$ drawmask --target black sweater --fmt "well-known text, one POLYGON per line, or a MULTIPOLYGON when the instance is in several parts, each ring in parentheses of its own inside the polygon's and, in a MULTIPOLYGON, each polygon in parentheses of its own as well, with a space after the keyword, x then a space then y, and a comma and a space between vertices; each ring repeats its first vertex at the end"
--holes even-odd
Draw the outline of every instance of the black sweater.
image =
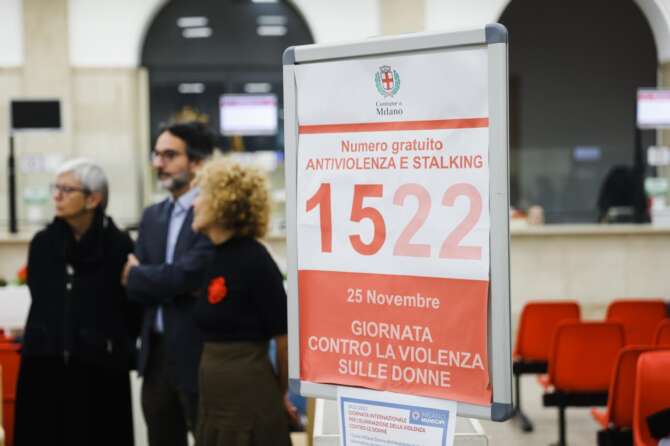
POLYGON ((128 235, 117 228, 111 219, 100 212, 87 232, 77 242, 66 222, 57 218, 43 230, 36 234, 30 244, 28 260, 28 283, 32 301, 25 329, 23 355, 33 357, 60 357, 67 362, 71 358, 102 367, 128 370, 133 361, 135 341, 138 333, 141 314, 138 306, 128 302, 120 282, 121 273, 128 254, 132 252, 133 244, 128 235))
POLYGON ((235 237, 215 247, 215 252, 207 276, 208 290, 198 299, 195 312, 196 321, 201 329, 207 342, 219 342, 262 341, 287 333, 287 299, 283 284, 283 278, 275 262, 262 244, 251 238, 235 237))

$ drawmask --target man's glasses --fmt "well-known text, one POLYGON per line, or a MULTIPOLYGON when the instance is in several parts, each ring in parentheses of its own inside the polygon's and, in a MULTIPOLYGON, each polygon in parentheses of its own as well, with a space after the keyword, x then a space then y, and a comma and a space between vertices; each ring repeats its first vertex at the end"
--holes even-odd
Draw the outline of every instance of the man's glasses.
POLYGON ((50 190, 52 194, 57 192, 65 195, 70 194, 76 192, 80 192, 86 194, 90 192, 87 189, 68 186, 64 185, 56 184, 50 184, 50 190))
POLYGON ((167 149, 169 150, 157 151, 152 151, 152 157, 155 161, 159 159, 163 162, 167 161, 169 162, 182 155, 184 155, 184 153, 175 150, 167 149))

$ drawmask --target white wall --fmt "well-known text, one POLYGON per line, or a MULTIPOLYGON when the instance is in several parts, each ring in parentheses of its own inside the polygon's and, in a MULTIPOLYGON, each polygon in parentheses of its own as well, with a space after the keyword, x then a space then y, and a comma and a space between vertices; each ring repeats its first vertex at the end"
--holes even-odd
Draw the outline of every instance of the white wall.
MULTIPOLYGON (((69 0, 70 54, 72 66, 94 67, 136 67, 139 63, 141 47, 146 29, 157 12, 167 0, 122 0, 106 1, 84 0, 69 0)), ((291 0, 303 14, 315 37, 317 43, 361 39, 380 34, 379 12, 384 0, 291 0)), ((477 27, 497 21, 509 0, 425 0, 425 24, 427 30, 453 30, 477 27)), ((24 59, 21 0, 0 0, 0 66, 20 66, 24 59)), ((642 10, 649 21, 656 40, 660 62, 670 61, 670 0, 634 0, 642 10)))
POLYGON ((138 66, 145 32, 155 15, 167 0, 115 0, 111 1, 69 0, 68 9, 70 34, 69 39, 71 65, 77 67, 133 67, 138 66))
POLYGON ((302 13, 312 32, 316 43, 328 43, 349 40, 356 40, 363 39, 380 34, 379 9, 379 2, 384 0, 290 0, 302 13))
POLYGON ((0 0, 0 66, 19 66, 23 64, 24 58, 22 4, 22 0, 0 0))
POLYGON ((435 31, 450 31, 466 29, 480 28, 489 23, 497 22, 500 15, 509 1, 510 0, 478 0, 456 1, 434 0, 425 0, 425 16, 426 30, 435 31))
POLYGON ((635 2, 642 11, 650 25, 656 43, 659 63, 670 61, 670 31, 669 27, 670 21, 670 0, 635 0, 635 2))

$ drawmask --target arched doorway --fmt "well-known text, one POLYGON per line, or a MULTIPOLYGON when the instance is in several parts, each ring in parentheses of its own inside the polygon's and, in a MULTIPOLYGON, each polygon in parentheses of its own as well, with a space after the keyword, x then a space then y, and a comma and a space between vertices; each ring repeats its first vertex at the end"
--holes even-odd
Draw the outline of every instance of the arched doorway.
MULTIPOLYGON (((231 148, 250 150, 283 150, 282 89, 282 52, 287 46, 313 43, 312 35, 304 19, 292 5, 285 1, 257 2, 250 0, 172 0, 162 7, 149 27, 142 47, 141 64, 148 68, 150 91, 150 121, 152 141, 160 128, 171 121, 195 117, 208 121, 212 130, 220 132, 222 100, 229 105, 241 104, 248 107, 258 106, 265 119, 258 123, 236 121, 240 131, 226 127, 225 135, 221 136, 220 146, 224 149, 231 148), (272 121, 272 107, 276 107, 274 128, 268 120, 272 121)), ((245 117, 232 116, 226 124, 245 117)))
POLYGON ((609 171, 617 166, 636 168, 636 146, 647 147, 655 142, 655 132, 643 132, 640 142, 636 139, 635 112, 636 90, 641 87, 655 87, 657 83, 658 57, 653 33, 643 13, 634 1, 582 0, 565 0, 558 3, 547 0, 513 0, 507 6, 499 19, 510 31, 510 127, 512 202, 517 206, 542 205, 548 222, 593 222, 598 220, 598 194, 609 171))

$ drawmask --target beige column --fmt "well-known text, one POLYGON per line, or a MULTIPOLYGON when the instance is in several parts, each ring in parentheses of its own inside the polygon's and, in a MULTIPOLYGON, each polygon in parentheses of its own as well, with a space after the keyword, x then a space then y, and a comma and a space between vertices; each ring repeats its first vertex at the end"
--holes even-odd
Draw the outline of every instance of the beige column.
POLYGON ((23 0, 24 33, 25 53, 24 77, 26 93, 33 95, 46 95, 68 91, 69 77, 69 57, 67 0, 23 0))
POLYGON ((69 154, 71 150, 71 137, 73 132, 71 114, 71 91, 69 53, 68 0, 23 0, 25 62, 23 68, 21 96, 32 98, 52 98, 61 100, 61 107, 63 131, 47 135, 41 134, 28 134, 20 136, 20 150, 34 152, 57 151, 69 154))
POLYGON ((148 171, 149 154, 148 117, 148 86, 146 72, 130 67, 73 67, 71 75, 75 132, 73 136, 73 146, 76 154, 93 160, 101 165, 106 172, 109 181, 110 197, 108 212, 121 226, 137 223, 141 209, 144 205, 142 193, 144 186, 142 182, 143 172, 148 171))
POLYGON ((379 0, 380 18, 380 29, 382 35, 389 35, 409 33, 423 31, 425 28, 425 0, 379 0))

